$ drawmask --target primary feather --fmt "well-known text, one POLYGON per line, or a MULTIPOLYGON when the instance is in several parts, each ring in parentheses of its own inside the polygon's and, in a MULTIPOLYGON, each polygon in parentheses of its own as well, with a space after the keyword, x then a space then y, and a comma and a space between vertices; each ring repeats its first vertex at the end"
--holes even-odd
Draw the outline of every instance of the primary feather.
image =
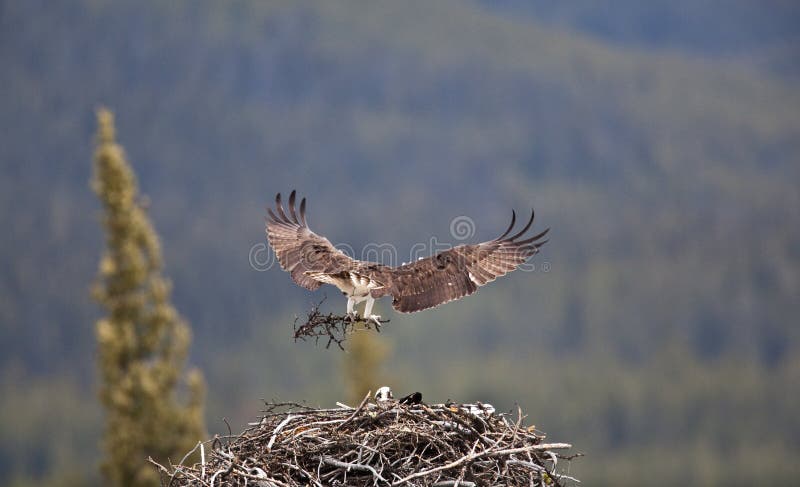
POLYGON ((296 192, 292 191, 288 204, 288 216, 283 207, 280 194, 276 195, 275 210, 268 209, 267 236, 282 268, 288 272, 296 283, 310 290, 315 290, 323 283, 336 284, 345 294, 376 298, 391 295, 394 309, 407 313, 427 309, 474 293, 478 288, 516 269, 548 241, 542 239, 550 229, 527 238, 521 239, 534 223, 534 212, 522 230, 509 237, 516 222, 516 214, 512 210, 512 220, 507 230, 496 239, 478 244, 461 245, 415 262, 394 267, 353 259, 338 250, 325 238, 312 232, 305 221, 306 199, 302 199, 299 210, 299 219, 295 208, 296 192))

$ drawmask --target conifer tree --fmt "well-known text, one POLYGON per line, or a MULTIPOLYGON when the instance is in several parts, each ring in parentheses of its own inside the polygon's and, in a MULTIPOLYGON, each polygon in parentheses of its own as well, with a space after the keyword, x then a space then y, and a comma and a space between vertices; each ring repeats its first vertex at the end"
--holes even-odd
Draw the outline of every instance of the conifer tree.
POLYGON ((362 325, 357 325, 350 339, 350 346, 344 360, 344 370, 348 388, 348 393, 351 404, 358 405, 368 391, 376 392, 379 387, 390 384, 379 383, 382 379, 381 368, 389 346, 374 332, 362 325))
POLYGON ((112 112, 102 109, 97 112, 98 126, 92 187, 102 203, 106 245, 92 293, 108 314, 96 323, 101 400, 106 410, 103 473, 109 484, 116 486, 153 486, 159 483, 158 473, 147 461, 149 455, 164 465, 171 459, 176 462, 205 435, 203 417, 204 379, 198 370, 188 371, 183 395, 178 389, 183 386, 182 376, 191 335, 188 325, 179 315, 170 302, 171 285, 161 274, 162 260, 159 240, 139 199, 136 178, 115 138, 115 131, 112 112))

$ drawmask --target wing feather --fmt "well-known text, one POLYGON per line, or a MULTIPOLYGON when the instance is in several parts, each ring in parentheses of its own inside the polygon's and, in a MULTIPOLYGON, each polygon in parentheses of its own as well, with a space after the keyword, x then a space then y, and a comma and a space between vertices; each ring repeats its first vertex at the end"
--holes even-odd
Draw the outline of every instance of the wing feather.
POLYGON ((511 231, 513 228, 516 222, 516 215, 515 210, 512 209, 512 217, 511 222, 509 226, 505 232, 495 239, 495 241, 499 241, 506 237, 511 231))
POLYGON ((430 257, 408 264, 384 271, 388 275, 383 279, 391 284, 384 289, 373 292, 375 296, 389 294, 393 295, 393 307, 400 312, 414 312, 433 307, 474 293, 478 287, 493 281, 497 278, 515 270, 531 256, 539 252, 539 248, 548 241, 540 239, 548 233, 549 229, 523 240, 519 240, 532 226, 534 219, 533 211, 530 219, 520 231, 509 237, 516 221, 516 214, 512 211, 512 223, 505 232, 496 239, 478 244, 458 246, 430 257))
POLYGON ((305 221, 306 199, 301 200, 299 220, 295 209, 296 191, 291 192, 288 203, 289 215, 287 216, 282 204, 280 192, 275 198, 275 210, 267 209, 269 217, 266 227, 267 238, 277 257, 282 268, 290 273, 292 279, 299 285, 310 290, 318 289, 322 282, 311 277, 309 273, 335 274, 355 267, 356 262, 335 248, 329 240, 312 232, 305 221))
POLYGON ((289 204, 289 209, 292 221, 294 223, 299 225, 299 222, 295 212, 295 203, 296 193, 297 192, 293 191, 290 195, 289 204))
POLYGON ((550 229, 519 241, 531 227, 534 221, 534 212, 521 230, 509 237, 516 223, 516 212, 512 211, 511 223, 504 233, 494 240, 472 245, 462 245, 412 263, 393 268, 354 260, 339 251, 326 238, 312 232, 306 221, 306 199, 302 197, 298 212, 296 208, 297 192, 292 191, 288 200, 288 212, 284 208, 280 192, 276 195, 274 208, 269 208, 266 229, 268 240, 275 253, 282 268, 288 272, 296 283, 310 290, 315 290, 324 282, 322 278, 348 272, 367 276, 382 286, 372 291, 373 298, 392 294, 394 309, 403 312, 413 312, 433 307, 475 293, 478 288, 516 269, 548 241, 542 239, 550 229))
POLYGON ((305 197, 301 200, 300 209, 300 217, 301 223, 302 225, 307 227, 305 212, 306 210, 306 199, 305 197))

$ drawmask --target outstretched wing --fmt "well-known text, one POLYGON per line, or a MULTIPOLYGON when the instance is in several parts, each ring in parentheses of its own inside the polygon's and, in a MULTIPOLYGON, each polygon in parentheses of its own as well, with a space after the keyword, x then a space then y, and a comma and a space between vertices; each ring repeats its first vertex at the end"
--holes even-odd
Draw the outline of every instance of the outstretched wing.
POLYGON ((496 239, 479 244, 458 246, 430 257, 389 270, 391 284, 383 293, 393 295, 393 307, 400 312, 415 312, 436 306, 474 293, 478 287, 486 284, 516 269, 529 257, 537 253, 539 249, 548 240, 541 240, 547 233, 549 229, 524 240, 518 240, 532 225, 534 218, 533 212, 528 223, 521 231, 510 237, 506 237, 514 227, 516 216, 512 211, 512 221, 506 232, 496 239))
POLYGON ((352 268, 355 261, 338 250, 326 238, 316 234, 308 227, 305 216, 306 202, 305 197, 300 201, 299 219, 295 209, 296 190, 291 192, 288 204, 289 216, 285 212, 281 202, 281 194, 277 193, 275 211, 268 209, 269 217, 266 227, 268 240, 274 251, 282 268, 289 273, 295 282, 306 289, 313 290, 319 288, 322 283, 308 274, 315 273, 334 274, 352 268))

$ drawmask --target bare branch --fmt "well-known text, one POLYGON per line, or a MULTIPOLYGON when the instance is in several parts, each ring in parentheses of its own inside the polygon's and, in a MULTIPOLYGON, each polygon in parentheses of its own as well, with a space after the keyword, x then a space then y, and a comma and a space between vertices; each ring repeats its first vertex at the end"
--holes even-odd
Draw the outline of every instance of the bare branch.
POLYGON ((320 339, 326 340, 325 349, 336 343, 339 349, 344 350, 343 344, 349 334, 353 332, 357 324, 361 325, 360 328, 380 332, 381 326, 391 320, 381 320, 377 322, 371 320, 355 319, 347 315, 336 315, 332 313, 324 314, 320 311, 320 307, 325 300, 325 298, 317 304, 313 305, 307 316, 305 323, 298 326, 299 317, 296 316, 293 326, 295 342, 301 340, 314 339, 315 343, 319 345, 320 339))
POLYGON ((531 427, 522 426, 522 411, 512 416, 491 413, 462 404, 406 405, 394 401, 372 402, 368 393, 356 408, 344 405, 337 408, 317 409, 303 405, 266 403, 262 418, 238 436, 232 436, 224 446, 217 438, 208 450, 201 445, 201 462, 193 466, 157 466, 165 481, 172 475, 177 487, 229 487, 246 485, 266 487, 286 487, 335 485, 343 487, 376 487, 430 485, 441 487, 474 487, 478 485, 547 485, 556 487, 575 482, 563 469, 568 467, 566 457, 555 452, 572 448, 568 443, 544 443, 544 436, 531 427), (557 470, 553 457, 561 458, 557 470))

